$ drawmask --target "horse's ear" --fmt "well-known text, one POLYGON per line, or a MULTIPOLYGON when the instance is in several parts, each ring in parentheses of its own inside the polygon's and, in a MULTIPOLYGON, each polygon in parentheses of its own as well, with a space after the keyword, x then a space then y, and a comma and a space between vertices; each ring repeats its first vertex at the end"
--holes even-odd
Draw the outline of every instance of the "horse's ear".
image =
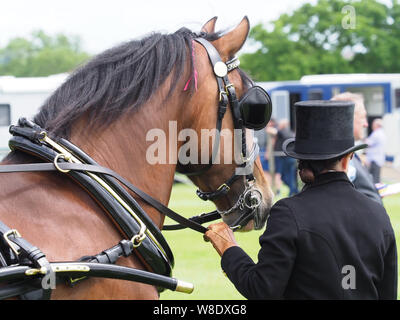
POLYGON ((214 33, 215 31, 215 26, 217 18, 217 15, 206 22, 201 29, 201 32, 210 33, 214 33))
POLYGON ((247 38, 250 28, 249 20, 246 15, 239 24, 232 30, 225 34, 215 41, 213 42, 215 46, 218 50, 221 56, 224 60, 228 59, 234 56, 241 48, 245 42, 247 38))

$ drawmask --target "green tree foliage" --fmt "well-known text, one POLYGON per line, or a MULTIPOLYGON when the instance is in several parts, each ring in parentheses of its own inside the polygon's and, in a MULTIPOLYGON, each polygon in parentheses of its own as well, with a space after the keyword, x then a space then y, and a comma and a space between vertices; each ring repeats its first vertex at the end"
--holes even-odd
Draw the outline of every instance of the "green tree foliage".
POLYGON ((305 4, 291 14, 283 14, 269 26, 257 25, 250 30, 250 40, 257 49, 255 52, 241 55, 241 67, 245 70, 257 81, 296 80, 307 74, 346 73, 391 73, 400 72, 400 6, 397 0, 393 0, 392 5, 388 6, 376 0, 355 0, 351 1, 335 0, 319 0, 316 5, 305 4))
POLYGON ((80 45, 80 39, 76 37, 69 37, 62 34, 58 34, 52 37, 46 34, 42 31, 34 31, 28 39, 18 37, 10 40, 6 47, 0 49, 0 75, 29 76, 44 76, 71 71, 75 67, 88 59, 89 55, 81 50, 80 45))

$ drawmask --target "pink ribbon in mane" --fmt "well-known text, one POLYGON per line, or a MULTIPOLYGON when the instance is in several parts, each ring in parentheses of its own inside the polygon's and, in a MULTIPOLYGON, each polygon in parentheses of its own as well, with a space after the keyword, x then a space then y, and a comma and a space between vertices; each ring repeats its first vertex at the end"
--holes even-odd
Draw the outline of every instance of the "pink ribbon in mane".
MULTIPOLYGON (((194 40, 192 40, 192 58, 194 73, 193 71, 194 75, 195 90, 197 91, 197 71, 195 67, 195 55, 194 44, 194 40)), ((184 90, 185 92, 188 88, 191 81, 193 77, 194 76, 191 76, 186 83, 185 88, 184 86, 184 90)))

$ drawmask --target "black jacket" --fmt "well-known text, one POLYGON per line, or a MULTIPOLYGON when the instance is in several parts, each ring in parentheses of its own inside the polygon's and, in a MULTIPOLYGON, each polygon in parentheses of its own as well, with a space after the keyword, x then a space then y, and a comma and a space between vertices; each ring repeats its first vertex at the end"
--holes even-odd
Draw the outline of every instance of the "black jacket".
POLYGON ((354 181, 352 181, 356 189, 370 198, 376 201, 382 205, 382 201, 380 196, 374 185, 372 177, 368 170, 363 166, 357 154, 355 154, 352 160, 351 164, 354 166, 356 174, 354 181))
POLYGON ((389 218, 383 206, 357 191, 344 173, 333 172, 320 175, 313 184, 305 187, 302 192, 292 197, 278 201, 272 208, 265 232, 260 238, 260 248, 257 265, 240 247, 233 247, 226 250, 222 257, 221 264, 222 268, 241 294, 249 299, 397 299, 397 262, 395 236, 389 218))
POLYGON ((294 132, 289 129, 291 128, 285 128, 278 131, 274 147, 274 151, 277 152, 282 152, 282 153, 285 157, 285 153, 284 155, 282 151, 283 151, 282 146, 285 140, 292 138, 295 136, 294 132))

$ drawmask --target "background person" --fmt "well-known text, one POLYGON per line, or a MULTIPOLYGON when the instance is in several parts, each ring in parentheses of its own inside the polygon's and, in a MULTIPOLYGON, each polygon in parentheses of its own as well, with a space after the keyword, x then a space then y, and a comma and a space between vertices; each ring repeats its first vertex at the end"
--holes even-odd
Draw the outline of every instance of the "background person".
POLYGON ((370 135, 366 140, 367 145, 368 143, 368 148, 366 152, 367 161, 369 166, 369 171, 372 176, 374 184, 381 182, 380 174, 381 168, 385 163, 385 148, 386 138, 383 127, 383 122, 381 118, 373 119, 372 126, 372 131, 370 135))
POLYGON ((278 122, 278 128, 277 135, 274 148, 275 162, 276 180, 276 194, 279 194, 281 189, 282 181, 289 187, 289 197, 297 193, 298 193, 297 178, 296 172, 297 166, 295 159, 289 157, 283 152, 282 147, 284 141, 290 138, 294 138, 294 132, 291 131, 289 122, 287 119, 283 119, 278 122))
POLYGON ((276 173, 276 167, 274 153, 274 148, 276 140, 277 134, 277 124, 275 120, 271 119, 269 123, 267 124, 266 129, 268 140, 266 151, 264 155, 265 162, 269 163, 268 164, 268 171, 266 175, 268 181, 274 193, 275 191, 276 193, 276 187, 277 181, 276 183, 277 178, 276 173))
POLYGON ((255 136, 260 147, 260 159, 263 169, 264 173, 267 178, 271 186, 272 183, 270 162, 269 161, 271 156, 269 150, 272 150, 274 145, 277 132, 275 119, 271 118, 267 125, 263 130, 259 130, 254 132, 255 136))
MULTIPOLYGON (((350 180, 358 190, 367 196, 381 204, 383 204, 380 196, 375 186, 371 175, 358 154, 356 152, 350 163, 348 173, 350 180)), ((364 100, 362 95, 349 92, 345 92, 334 96, 331 100, 336 101, 349 101, 355 103, 353 128, 355 141, 361 141, 365 139, 365 132, 368 127, 367 114, 364 104, 364 100)))
POLYGON ((224 223, 212 224, 205 235, 205 239, 211 241, 214 247, 221 256, 221 265, 228 277, 242 295, 249 299, 397 299, 397 262, 395 236, 387 213, 381 205, 356 190, 346 174, 351 157, 356 150, 367 147, 364 145, 354 146, 353 131, 353 114, 354 104, 349 102, 327 101, 296 102, 296 138, 287 140, 283 146, 284 152, 289 156, 299 159, 299 167, 312 176, 299 194, 279 201, 272 207, 265 232, 260 238, 260 248, 257 264, 237 245, 232 230, 224 223))

